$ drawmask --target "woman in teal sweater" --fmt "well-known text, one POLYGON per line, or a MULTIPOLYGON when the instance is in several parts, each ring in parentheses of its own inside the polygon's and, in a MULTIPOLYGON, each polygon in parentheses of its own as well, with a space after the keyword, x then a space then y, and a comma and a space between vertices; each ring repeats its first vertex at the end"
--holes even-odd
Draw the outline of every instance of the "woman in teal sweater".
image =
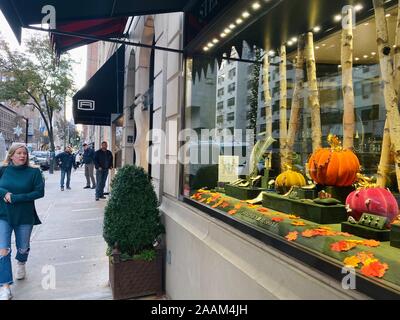
POLYGON ((25 145, 18 143, 11 146, 3 165, 0 169, 0 300, 8 300, 12 298, 10 287, 13 281, 11 262, 11 235, 13 230, 15 234, 17 251, 16 257, 17 261, 17 268, 16 279, 21 280, 25 278, 25 264, 27 260, 30 248, 30 238, 33 226, 41 223, 36 212, 34 201, 44 196, 44 181, 40 169, 29 166, 29 160, 28 151, 25 145))

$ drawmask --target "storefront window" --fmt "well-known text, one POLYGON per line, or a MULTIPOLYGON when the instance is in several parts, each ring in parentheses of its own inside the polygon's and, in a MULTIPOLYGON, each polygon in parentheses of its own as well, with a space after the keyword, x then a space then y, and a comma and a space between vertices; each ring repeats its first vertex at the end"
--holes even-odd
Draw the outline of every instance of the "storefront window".
MULTIPOLYGON (((338 265, 354 267, 361 277, 400 293, 400 277, 398 207, 398 186, 393 154, 385 127, 387 110, 382 72, 376 35, 377 20, 372 11, 370 16, 357 22, 353 31, 352 50, 346 53, 353 57, 349 74, 349 61, 342 57, 346 50, 341 29, 324 37, 304 32, 277 48, 256 46, 245 40, 221 60, 217 58, 210 64, 210 57, 196 56, 187 60, 186 69, 188 95, 186 99, 185 114, 186 129, 192 129, 197 138, 191 142, 188 154, 191 160, 184 165, 183 189, 184 196, 207 210, 213 210, 237 222, 253 226, 258 231, 276 235, 299 250, 312 252, 324 260, 333 260, 338 265), (374 265, 365 262, 366 255, 376 261, 374 265), (365 219, 376 219, 376 225, 369 223, 365 219), (370 270, 373 266, 380 270, 375 273, 370 270), (223 81, 227 74, 229 81, 223 81), (376 202, 376 209, 370 206, 376 202), (379 197, 375 192, 383 192, 379 197), (390 160, 385 160, 385 153, 390 160)), ((389 47, 395 45, 397 7, 386 8, 386 21, 389 33, 389 47)))

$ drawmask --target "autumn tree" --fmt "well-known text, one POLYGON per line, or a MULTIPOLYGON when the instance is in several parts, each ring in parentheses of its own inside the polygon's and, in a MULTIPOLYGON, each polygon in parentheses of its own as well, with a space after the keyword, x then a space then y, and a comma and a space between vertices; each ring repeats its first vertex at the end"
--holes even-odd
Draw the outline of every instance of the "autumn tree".
MULTIPOLYGON (((48 132, 51 153, 55 151, 54 136, 55 134, 53 126, 55 113, 59 112, 65 104, 66 97, 72 94, 73 89, 72 68, 73 61, 68 55, 64 55, 58 60, 54 54, 51 43, 48 37, 33 36, 26 41, 26 52, 12 51, 5 41, 0 40, 0 72, 3 76, 3 80, 0 87, 0 99, 23 106, 34 108, 38 110, 42 118, 48 132)), ((52 165, 49 171, 52 173, 52 165)))

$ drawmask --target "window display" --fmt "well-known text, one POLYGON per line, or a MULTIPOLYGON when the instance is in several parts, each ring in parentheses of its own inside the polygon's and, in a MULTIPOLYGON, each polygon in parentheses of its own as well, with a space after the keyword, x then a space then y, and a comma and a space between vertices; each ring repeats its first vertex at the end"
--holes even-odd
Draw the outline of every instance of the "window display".
MULTIPOLYGON (((300 251, 308 252, 337 266, 355 268, 360 277, 400 295, 399 202, 400 167, 399 162, 400 117, 397 94, 400 90, 400 29, 396 33, 397 6, 384 5, 382 1, 374 1, 375 9, 362 19, 355 19, 362 6, 347 7, 340 18, 351 26, 321 35, 321 28, 314 27, 312 31, 298 30, 298 35, 288 38, 279 47, 257 46, 252 42, 233 40, 235 44, 222 59, 199 56, 188 57, 186 65, 187 89, 185 112, 186 128, 191 129, 197 137, 197 146, 188 150, 191 161, 184 165, 183 189, 188 203, 196 203, 196 207, 210 209, 234 221, 245 225, 289 243, 300 251), (218 170, 227 170, 222 157, 235 157, 236 161, 229 161, 229 179, 219 180, 218 170), (232 163, 236 165, 236 175, 232 173, 232 163)), ((215 40, 213 45, 203 48, 208 54, 219 41, 215 40)), ((243 39, 243 31, 236 36, 243 39)))

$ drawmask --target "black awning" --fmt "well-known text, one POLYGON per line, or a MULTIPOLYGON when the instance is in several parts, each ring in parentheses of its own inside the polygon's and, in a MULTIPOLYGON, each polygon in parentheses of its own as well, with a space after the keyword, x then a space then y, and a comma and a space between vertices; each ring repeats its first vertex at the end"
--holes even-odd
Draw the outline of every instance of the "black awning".
POLYGON ((123 113, 124 72, 125 46, 121 46, 88 81, 84 87, 73 96, 73 116, 76 124, 95 125, 103 125, 107 126, 111 125, 111 115, 123 113))
POLYGON ((102 19, 152 14, 176 12, 185 11, 186 6, 190 5, 194 0, 147 0, 143 1, 135 0, 70 0, 32 0, 28 1, 24 0, 0 0, 0 8, 7 20, 18 40, 21 41, 21 28, 36 24, 41 24, 43 18, 47 15, 41 11, 44 7, 49 5, 54 7, 56 12, 56 30, 58 23, 69 23, 74 21, 78 21, 96 19, 102 19))

